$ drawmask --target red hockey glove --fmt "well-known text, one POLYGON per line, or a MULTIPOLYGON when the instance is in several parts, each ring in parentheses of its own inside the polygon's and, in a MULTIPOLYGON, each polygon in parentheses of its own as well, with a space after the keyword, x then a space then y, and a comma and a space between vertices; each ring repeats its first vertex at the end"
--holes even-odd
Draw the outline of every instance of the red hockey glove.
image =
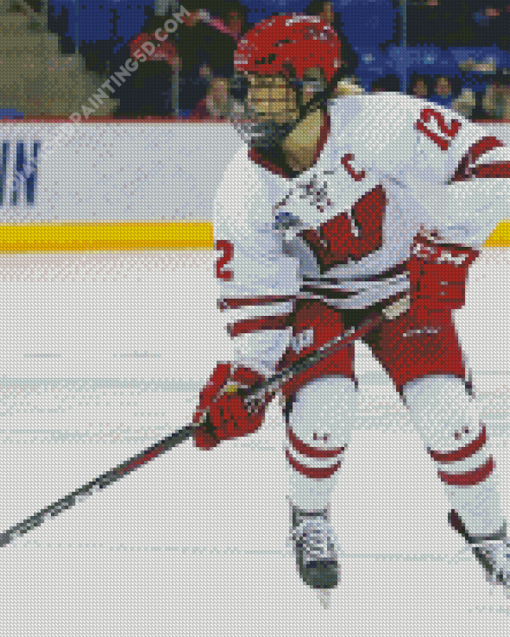
POLYGON ((443 245, 435 243, 419 234, 415 239, 413 246, 411 259, 408 263, 411 287, 411 306, 418 321, 426 321, 432 317, 441 321, 441 317, 447 318, 452 310, 461 308, 465 302, 465 289, 469 267, 479 254, 477 250, 457 245, 443 245))
POLYGON ((200 394, 199 404, 193 419, 193 423, 199 423, 205 414, 208 420, 197 430, 194 436, 196 446, 203 449, 209 449, 215 447, 223 440, 244 436, 257 430, 262 424, 265 413, 265 408, 270 399, 256 412, 249 413, 238 391, 247 389, 264 380, 264 376, 250 369, 243 367, 235 367, 228 363, 219 363, 200 394))

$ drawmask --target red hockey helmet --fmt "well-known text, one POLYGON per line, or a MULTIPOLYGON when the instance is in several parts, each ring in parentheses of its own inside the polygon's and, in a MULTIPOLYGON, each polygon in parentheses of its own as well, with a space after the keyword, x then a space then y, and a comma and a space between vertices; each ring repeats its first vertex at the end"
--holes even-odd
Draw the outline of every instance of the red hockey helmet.
POLYGON ((246 34, 240 42, 234 56, 235 71, 270 75, 281 74, 290 79, 303 80, 305 70, 318 67, 323 69, 325 79, 328 83, 341 65, 340 53, 341 47, 339 39, 335 31, 317 16, 291 15, 275 16, 260 22, 246 34), (290 78, 290 67, 294 68, 295 78, 290 78))

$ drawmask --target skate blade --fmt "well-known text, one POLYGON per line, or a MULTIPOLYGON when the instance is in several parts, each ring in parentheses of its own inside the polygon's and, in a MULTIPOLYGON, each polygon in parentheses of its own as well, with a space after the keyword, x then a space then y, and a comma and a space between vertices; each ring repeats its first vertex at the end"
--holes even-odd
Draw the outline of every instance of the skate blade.
POLYGON ((326 589, 319 589, 317 592, 318 597, 321 604, 323 608, 327 609, 330 607, 331 595, 331 591, 326 589))

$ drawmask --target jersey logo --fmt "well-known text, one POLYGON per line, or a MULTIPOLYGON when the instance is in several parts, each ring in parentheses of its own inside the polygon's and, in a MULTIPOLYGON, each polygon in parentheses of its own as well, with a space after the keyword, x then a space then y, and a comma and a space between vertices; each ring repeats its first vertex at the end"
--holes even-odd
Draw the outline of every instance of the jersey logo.
POLYGON ((350 212, 344 212, 320 225, 318 229, 303 230, 299 235, 313 252, 322 274, 334 266, 347 263, 350 259, 357 262, 383 246, 383 228, 384 216, 387 200, 384 188, 379 185, 364 195, 355 203, 350 212))
POLYGON ((364 170, 357 172, 353 169, 352 163, 355 159, 355 155, 350 153, 345 155, 341 158, 341 163, 349 175, 357 182, 361 181, 365 178, 366 174, 364 170))
POLYGON ((308 199, 311 205, 315 205, 317 210, 322 213, 326 211, 326 208, 332 205, 332 201, 328 196, 328 186, 327 181, 323 181, 322 184, 319 183, 317 175, 313 175, 312 179, 307 184, 298 184, 297 188, 303 191, 299 196, 300 199, 308 199))

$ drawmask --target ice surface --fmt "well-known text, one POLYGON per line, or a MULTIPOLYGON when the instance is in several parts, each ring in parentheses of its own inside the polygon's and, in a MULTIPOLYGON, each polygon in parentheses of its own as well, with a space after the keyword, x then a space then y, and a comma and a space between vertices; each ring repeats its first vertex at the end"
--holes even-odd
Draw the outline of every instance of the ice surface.
MULTIPOLYGON (((298 577, 289 547, 282 420, 275 403, 262 430, 252 436, 225 443, 211 452, 200 452, 187 442, 0 550, 2 594, 2 633, 11 637, 58 634, 76 637, 203 636, 248 637, 371 636, 504 637, 510 633, 510 601, 501 589, 487 585, 483 572, 446 521, 448 506, 431 460, 424 451, 387 376, 363 345, 357 348, 357 369, 363 408, 359 427, 346 454, 332 504, 332 519, 341 547, 342 580, 327 611, 298 577)), ((124 254, 1 257, 0 384, 1 493, 0 532, 13 525, 189 422, 198 390, 221 354, 222 340, 211 290, 213 253, 156 252, 124 254)), ((467 306, 457 314, 458 329, 473 375, 485 420, 493 432, 506 512, 510 514, 510 467, 508 403, 510 380, 508 289, 510 278, 510 249, 487 250, 472 268, 467 306)))

